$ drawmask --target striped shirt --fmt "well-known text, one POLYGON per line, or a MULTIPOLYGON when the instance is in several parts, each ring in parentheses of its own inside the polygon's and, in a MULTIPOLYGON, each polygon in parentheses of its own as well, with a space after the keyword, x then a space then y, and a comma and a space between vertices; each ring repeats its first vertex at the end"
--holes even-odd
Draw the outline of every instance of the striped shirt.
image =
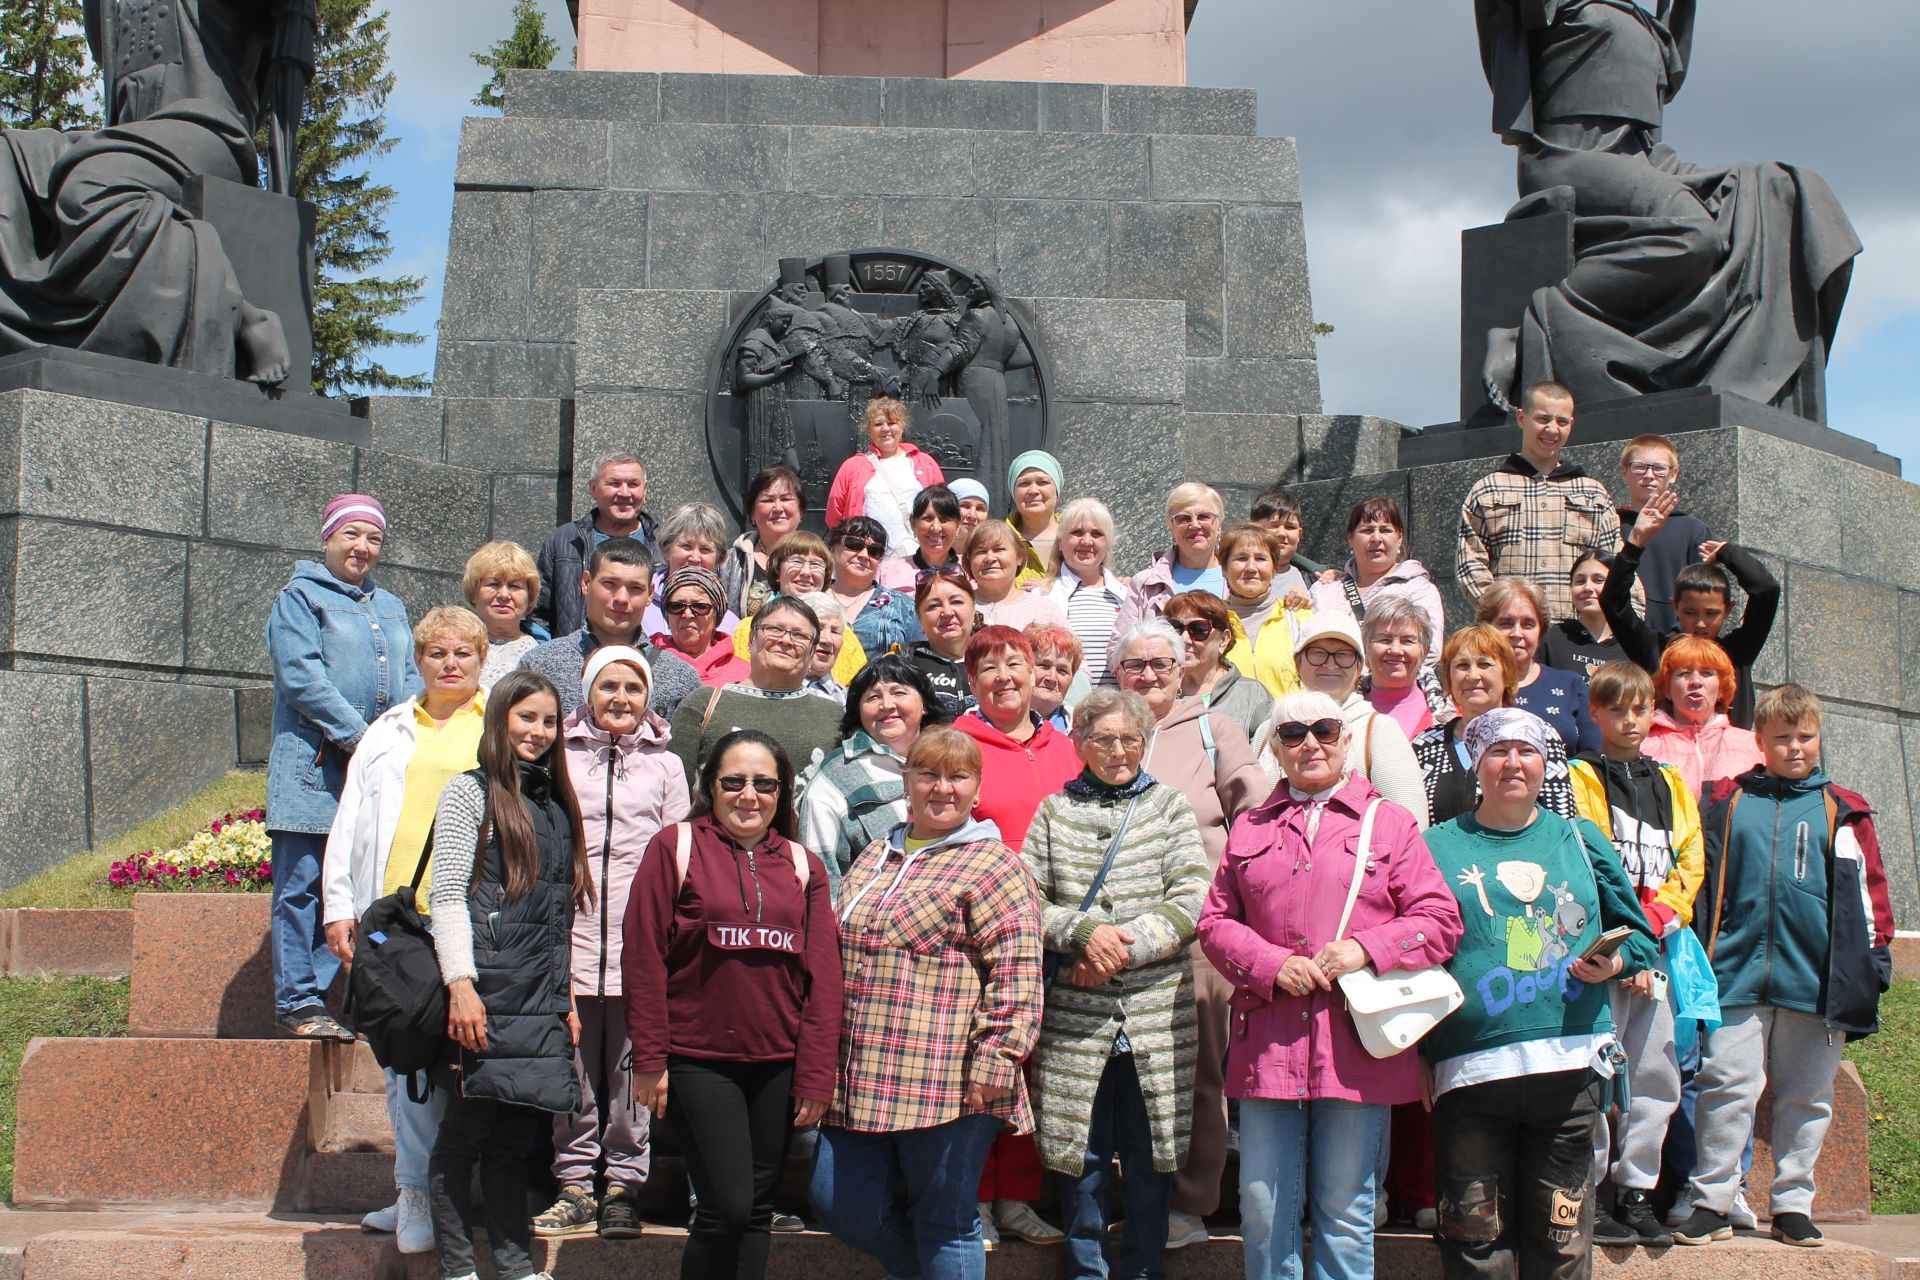
POLYGON ((1076 582, 1067 603, 1067 626, 1079 642, 1083 652, 1082 671, 1091 687, 1109 683, 1108 656, 1114 632, 1115 619, 1124 597, 1105 584, 1091 585, 1076 582))

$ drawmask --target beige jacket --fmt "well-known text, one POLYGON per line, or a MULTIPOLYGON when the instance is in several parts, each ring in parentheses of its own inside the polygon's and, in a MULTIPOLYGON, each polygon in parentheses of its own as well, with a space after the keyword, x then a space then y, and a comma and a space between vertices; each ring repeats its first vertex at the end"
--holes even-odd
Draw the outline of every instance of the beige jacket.
POLYGON ((1209 712, 1198 698, 1183 698, 1170 709, 1150 741, 1143 768, 1157 780, 1182 792, 1191 805, 1199 825, 1210 873, 1217 869, 1226 846, 1229 824, 1243 811, 1265 801, 1271 790, 1243 731, 1230 718, 1218 712, 1209 712))

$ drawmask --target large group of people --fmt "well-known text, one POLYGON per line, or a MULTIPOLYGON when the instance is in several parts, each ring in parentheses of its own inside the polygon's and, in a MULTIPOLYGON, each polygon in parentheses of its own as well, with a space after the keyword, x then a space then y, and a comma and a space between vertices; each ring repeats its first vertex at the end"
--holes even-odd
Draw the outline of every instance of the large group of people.
POLYGON ((1869 805, 1821 771, 1821 703, 1798 685, 1752 689, 1780 591, 1758 559, 1677 510, 1679 455, 1659 436, 1632 440, 1620 458, 1630 509, 1560 454, 1574 430, 1571 394, 1543 383, 1522 397, 1521 450, 1472 488, 1461 511, 1455 572, 1474 614, 1451 622, 1392 497, 1363 500, 1347 516, 1344 564, 1304 561, 1300 504, 1276 489, 1231 527, 1219 492, 1182 482, 1166 498, 1165 549, 1123 576, 1112 514, 1040 451, 1011 460, 1006 513, 911 445, 909 407, 881 396, 865 408, 865 449, 834 479, 824 539, 807 530, 804 485, 781 465, 751 479, 742 533, 701 503, 652 519, 642 460, 614 453, 593 468, 590 510, 531 553, 507 541, 476 549, 461 582, 468 606, 409 610, 375 582, 389 515, 372 495, 342 494, 320 514, 320 561, 301 562, 267 625, 276 693, 267 821, 273 844, 273 1000, 287 1036, 353 1040, 327 989, 366 944, 360 917, 398 895, 426 918, 446 997, 446 1042, 425 1077, 386 1071, 398 1201, 365 1219, 457 1280, 475 1276, 471 1187, 476 1166, 500 1280, 533 1276, 535 1238, 637 1236, 656 1135, 673 1143, 691 1188, 682 1277, 759 1280, 773 1233, 803 1225, 774 1202, 791 1152, 811 1152, 811 1215, 894 1277, 976 1280, 1007 1238, 1062 1248, 1070 1277, 1161 1277, 1167 1252, 1207 1239, 1234 1149, 1247 1276, 1371 1277, 1377 1227, 1399 1217, 1435 1234, 1450 1278, 1585 1276, 1594 1245, 1709 1244, 1768 1210, 1774 1239, 1811 1247, 1813 1182, 1842 1044, 1875 1031, 1893 923, 1869 805), (1772 1091, 1772 1185, 1744 1185, 1762 1089, 1772 1091))

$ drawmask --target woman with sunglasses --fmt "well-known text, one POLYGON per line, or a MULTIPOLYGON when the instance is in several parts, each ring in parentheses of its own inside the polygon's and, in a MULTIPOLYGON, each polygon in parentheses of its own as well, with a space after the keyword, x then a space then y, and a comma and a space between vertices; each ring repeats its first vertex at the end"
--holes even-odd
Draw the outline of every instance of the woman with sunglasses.
POLYGON ((1172 488, 1166 502, 1166 522, 1173 546, 1131 578, 1127 597, 1115 619, 1115 635, 1139 622, 1160 616, 1167 600, 1180 591, 1204 590, 1223 597, 1228 590, 1219 558, 1219 541, 1224 525, 1224 501, 1214 488, 1197 482, 1186 482, 1172 488))
POLYGON ((1023 553, 1018 535, 1010 525, 1000 520, 985 520, 975 529, 966 547, 963 562, 976 587, 976 605, 983 625, 996 624, 1022 630, 1035 621, 1066 625, 1067 615, 1045 591, 1024 589, 1027 583, 1039 580, 1023 569, 1023 553))
MULTIPOLYGON (((1195 811, 1211 875, 1226 848, 1229 823, 1271 791, 1245 736, 1233 721, 1194 698, 1180 697, 1180 674, 1185 658, 1185 639, 1162 617, 1136 624, 1116 638, 1110 658, 1122 689, 1141 695, 1156 719, 1143 766, 1150 775, 1184 794, 1195 811)), ((1228 1149, 1228 1118, 1221 1066, 1227 1050, 1230 986, 1195 947, 1191 952, 1194 961, 1199 1053, 1193 1100, 1192 1138, 1187 1163, 1176 1176, 1167 1247, 1178 1248, 1208 1239, 1204 1218, 1217 1210, 1228 1149)))
POLYGON ((827 870, 819 857, 795 842, 793 766, 779 743, 765 733, 743 728, 721 736, 699 772, 692 821, 665 827, 647 846, 626 913, 622 965, 634 1075, 633 1097, 672 1127, 698 1203, 679 1267, 685 1280, 723 1277, 756 1280, 766 1273, 775 1190, 784 1170, 793 1127, 818 1124, 833 1094, 843 983, 827 870))
MULTIPOLYGON (((1335 699, 1351 732, 1353 746, 1348 769, 1367 779, 1380 794, 1412 813, 1423 830, 1428 822, 1427 798, 1420 769, 1405 732, 1391 716, 1378 712, 1357 687, 1365 670, 1363 641, 1357 623, 1344 614, 1316 615, 1300 629, 1296 659, 1305 687, 1335 699)), ((1281 756, 1268 733, 1255 747, 1268 778, 1277 782, 1283 772, 1281 756)))
POLYGON ((784 595, 772 597, 755 616, 747 679, 709 690, 698 690, 684 698, 672 717, 670 748, 681 761, 690 785, 699 775, 716 745, 730 730, 752 728, 780 743, 788 758, 809 767, 837 743, 841 708, 835 701, 815 694, 806 684, 820 627, 818 618, 803 601, 784 595))
POLYGON ((977 626, 973 585, 962 574, 927 574, 914 589, 916 616, 925 637, 898 651, 905 660, 929 679, 949 716, 958 714, 967 704, 970 695, 965 669, 966 647, 977 626))
POLYGON ((659 608, 667 630, 649 637, 655 648, 669 650, 686 659, 694 668, 704 686, 715 688, 746 678, 750 670, 748 662, 735 654, 732 635, 718 628, 724 612, 724 589, 717 575, 704 568, 689 566, 668 573, 659 608))
POLYGON ((943 483, 925 487, 913 499, 910 522, 918 548, 906 557, 890 557, 881 564, 877 577, 882 584, 895 589, 911 590, 922 577, 934 573, 963 573, 956 546, 960 525, 960 504, 952 491, 943 483))
POLYGON ((1237 818, 1198 925, 1202 950, 1234 986, 1235 1033, 1228 1050, 1227 1093, 1240 1101, 1240 1201, 1248 1280, 1302 1274, 1302 1211, 1311 1220, 1314 1273, 1332 1280, 1368 1280, 1373 1274, 1377 1158, 1391 1106, 1421 1097, 1417 1055, 1376 1058, 1363 1047, 1335 981, 1369 965, 1379 974, 1443 963, 1451 956, 1462 929, 1459 909, 1424 842, 1415 815, 1386 799, 1350 767, 1353 738, 1339 702, 1319 691, 1295 691, 1279 700, 1272 738, 1286 780, 1265 803, 1237 818), (1350 888, 1361 882, 1343 929, 1350 888))
POLYGON ((1227 659, 1238 640, 1231 624, 1232 615, 1223 601, 1209 593, 1196 591, 1177 594, 1169 600, 1163 616, 1186 641, 1186 654, 1181 671, 1180 696, 1197 698, 1203 705, 1232 719, 1250 740, 1272 715, 1274 698, 1260 682, 1246 676, 1227 659))
POLYGON ((975 1195, 983 1166, 998 1134, 1034 1128, 1023 1067, 1036 1042, 1041 1016, 1041 934, 1039 906, 1031 874, 990 824, 972 817, 980 789, 981 756, 974 739, 949 727, 923 730, 905 764, 908 819, 860 854, 841 886, 840 939, 845 979, 838 1076, 810 1184, 815 1213, 836 1239, 875 1258, 892 1275, 937 1280, 982 1280, 985 1267, 975 1195))
POLYGON ((847 625, 867 655, 879 655, 924 637, 914 612, 912 592, 880 585, 875 578, 886 554, 887 534, 879 522, 865 516, 852 516, 832 530, 827 541, 832 560, 832 577, 828 588, 839 602, 847 618, 847 625))

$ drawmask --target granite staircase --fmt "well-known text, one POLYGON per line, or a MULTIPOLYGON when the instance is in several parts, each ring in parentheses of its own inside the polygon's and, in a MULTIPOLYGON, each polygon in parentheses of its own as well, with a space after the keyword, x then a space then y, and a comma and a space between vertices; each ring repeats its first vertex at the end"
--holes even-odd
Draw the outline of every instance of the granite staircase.
MULTIPOLYGON (((380 1073, 364 1045, 314 1045, 272 1038, 266 898, 252 895, 143 894, 135 901, 129 1038, 41 1039, 30 1044, 21 1073, 14 1203, 0 1214, 0 1280, 102 1280, 106 1277, 425 1280, 437 1274, 430 1257, 402 1258, 390 1237, 359 1232, 358 1215, 393 1200, 392 1147, 380 1073)), ((1595 1260, 1601 1277, 1825 1277, 1871 1280, 1904 1275, 1900 1243, 1888 1247, 1867 1219, 1866 1098, 1850 1066, 1843 1077, 1838 1116, 1820 1167, 1820 1219, 1841 1225, 1831 1246, 1814 1254, 1753 1237, 1702 1250, 1602 1250, 1595 1260)), ((568 1280, 675 1273, 684 1236, 685 1180, 678 1158, 660 1155, 642 1208, 648 1231, 639 1241, 568 1240, 547 1246, 542 1264, 568 1280)), ((879 1268, 816 1231, 777 1239, 771 1274, 776 1277, 873 1276, 879 1268)), ((1178 1280, 1243 1274, 1230 1193, 1213 1241, 1172 1254, 1168 1272, 1178 1280)), ((1438 1262, 1430 1239, 1389 1231, 1380 1240, 1377 1268, 1382 1279, 1437 1275, 1438 1262)), ((993 1280, 1056 1275, 1056 1253, 1009 1241, 989 1261, 993 1280)), ((804 1212, 805 1168, 796 1158, 782 1187, 782 1206, 804 1212)), ((1754 1175, 1763 1180, 1770 1161, 1761 1147, 1754 1175)))

